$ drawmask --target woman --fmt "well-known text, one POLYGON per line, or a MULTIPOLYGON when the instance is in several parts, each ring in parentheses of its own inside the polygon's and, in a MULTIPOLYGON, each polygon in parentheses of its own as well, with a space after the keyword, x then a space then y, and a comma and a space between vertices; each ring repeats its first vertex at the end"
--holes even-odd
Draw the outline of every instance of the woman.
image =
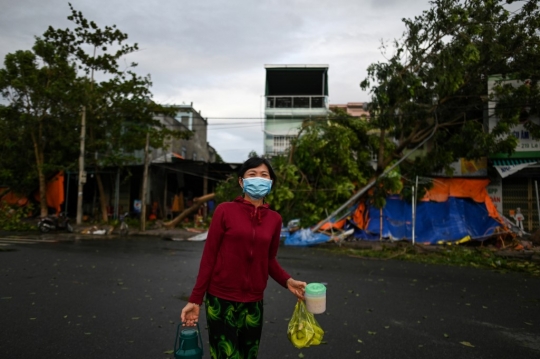
POLYGON ((205 304, 211 356, 216 359, 233 357, 244 358, 257 358, 263 322, 263 297, 269 275, 278 283, 287 288, 299 299, 304 299, 305 282, 294 280, 278 263, 276 257, 279 245, 282 222, 281 216, 264 203, 264 198, 270 191, 276 179, 275 174, 268 160, 258 157, 251 157, 240 167, 238 181, 243 190, 244 196, 239 196, 232 202, 222 203, 215 209, 202 256, 197 280, 188 302, 181 312, 181 321, 188 326, 194 326, 199 317, 200 306, 206 293, 205 304))

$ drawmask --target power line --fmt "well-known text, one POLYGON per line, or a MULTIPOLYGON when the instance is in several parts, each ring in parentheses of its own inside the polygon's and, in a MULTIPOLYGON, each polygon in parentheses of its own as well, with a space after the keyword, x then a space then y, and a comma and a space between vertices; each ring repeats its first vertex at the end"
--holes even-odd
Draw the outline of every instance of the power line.
MULTIPOLYGON (((240 122, 227 122, 199 124, 193 123, 191 128, 201 128, 205 127, 209 130, 216 130, 253 127, 261 125, 261 122, 247 121, 242 121, 240 122)), ((249 117, 209 117, 205 119, 222 119, 245 120, 252 120, 265 121, 269 120, 282 121, 301 121, 308 120, 314 122, 321 122, 331 120, 336 121, 340 119, 321 116, 313 118, 305 117, 275 118, 249 117)), ((395 118, 402 117, 408 117, 420 114, 428 115, 431 112, 420 110, 418 111, 405 112, 398 114, 385 114, 384 117, 391 117, 395 118)), ((450 111, 457 111, 461 110, 466 111, 483 111, 486 109, 480 108, 474 109, 470 107, 460 106, 454 107, 444 107, 443 110, 450 111)), ((499 110, 524 108, 526 104, 521 105, 516 105, 500 107, 498 108, 499 110)), ((183 127, 187 128, 189 126, 179 123, 170 125, 172 127, 183 127)), ((365 119, 368 120, 377 119, 384 116, 370 116, 365 119)), ((495 110, 495 108, 491 107, 486 110, 495 110)))

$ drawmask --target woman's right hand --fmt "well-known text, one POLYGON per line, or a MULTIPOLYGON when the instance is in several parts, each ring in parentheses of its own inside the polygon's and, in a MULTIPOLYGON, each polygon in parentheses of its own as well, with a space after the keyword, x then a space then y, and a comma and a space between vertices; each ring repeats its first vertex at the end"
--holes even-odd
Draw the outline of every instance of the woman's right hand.
POLYGON ((180 318, 183 326, 195 326, 198 321, 200 310, 200 306, 196 304, 192 303, 187 303, 185 307, 182 310, 180 318))

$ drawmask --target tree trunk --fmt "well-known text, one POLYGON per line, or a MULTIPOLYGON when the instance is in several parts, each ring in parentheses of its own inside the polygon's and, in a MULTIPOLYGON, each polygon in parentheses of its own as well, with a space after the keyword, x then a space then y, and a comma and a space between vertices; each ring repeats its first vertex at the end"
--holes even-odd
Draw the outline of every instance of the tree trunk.
POLYGON ((33 132, 31 136, 32 138, 33 144, 39 183, 40 210, 40 216, 45 218, 48 214, 48 210, 46 194, 46 178, 43 172, 44 156, 43 151, 38 141, 41 141, 41 122, 39 125, 39 138, 36 138, 36 136, 33 132))
POLYGON ((46 195, 47 193, 46 178, 42 170, 42 165, 38 165, 39 188, 40 194, 40 216, 45 218, 48 214, 47 196, 46 195))
POLYGON ((193 205, 182 212, 176 217, 172 220, 168 222, 164 222, 163 225, 167 228, 173 228, 185 218, 192 213, 196 212, 202 204, 212 199, 214 199, 215 195, 215 193, 210 193, 210 194, 199 197, 196 201, 195 200, 193 205))
POLYGON ((96 169, 96 179, 98 187, 98 191, 100 200, 100 208, 102 216, 102 221, 105 223, 109 222, 108 221, 107 200, 105 193, 101 176, 99 172, 98 173, 99 170, 96 166, 95 171, 96 169))

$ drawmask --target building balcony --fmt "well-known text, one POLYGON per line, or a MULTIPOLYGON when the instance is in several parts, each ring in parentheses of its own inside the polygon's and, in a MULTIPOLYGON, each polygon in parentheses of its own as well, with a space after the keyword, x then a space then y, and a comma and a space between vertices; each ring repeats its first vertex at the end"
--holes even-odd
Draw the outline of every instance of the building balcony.
POLYGON ((328 100, 327 96, 266 96, 266 105, 265 114, 268 116, 282 116, 305 115, 310 115, 317 116, 326 115, 328 112, 328 100))
POLYGON ((312 108, 321 109, 321 108, 328 109, 327 96, 266 96, 266 108, 297 108, 308 109, 312 108))

